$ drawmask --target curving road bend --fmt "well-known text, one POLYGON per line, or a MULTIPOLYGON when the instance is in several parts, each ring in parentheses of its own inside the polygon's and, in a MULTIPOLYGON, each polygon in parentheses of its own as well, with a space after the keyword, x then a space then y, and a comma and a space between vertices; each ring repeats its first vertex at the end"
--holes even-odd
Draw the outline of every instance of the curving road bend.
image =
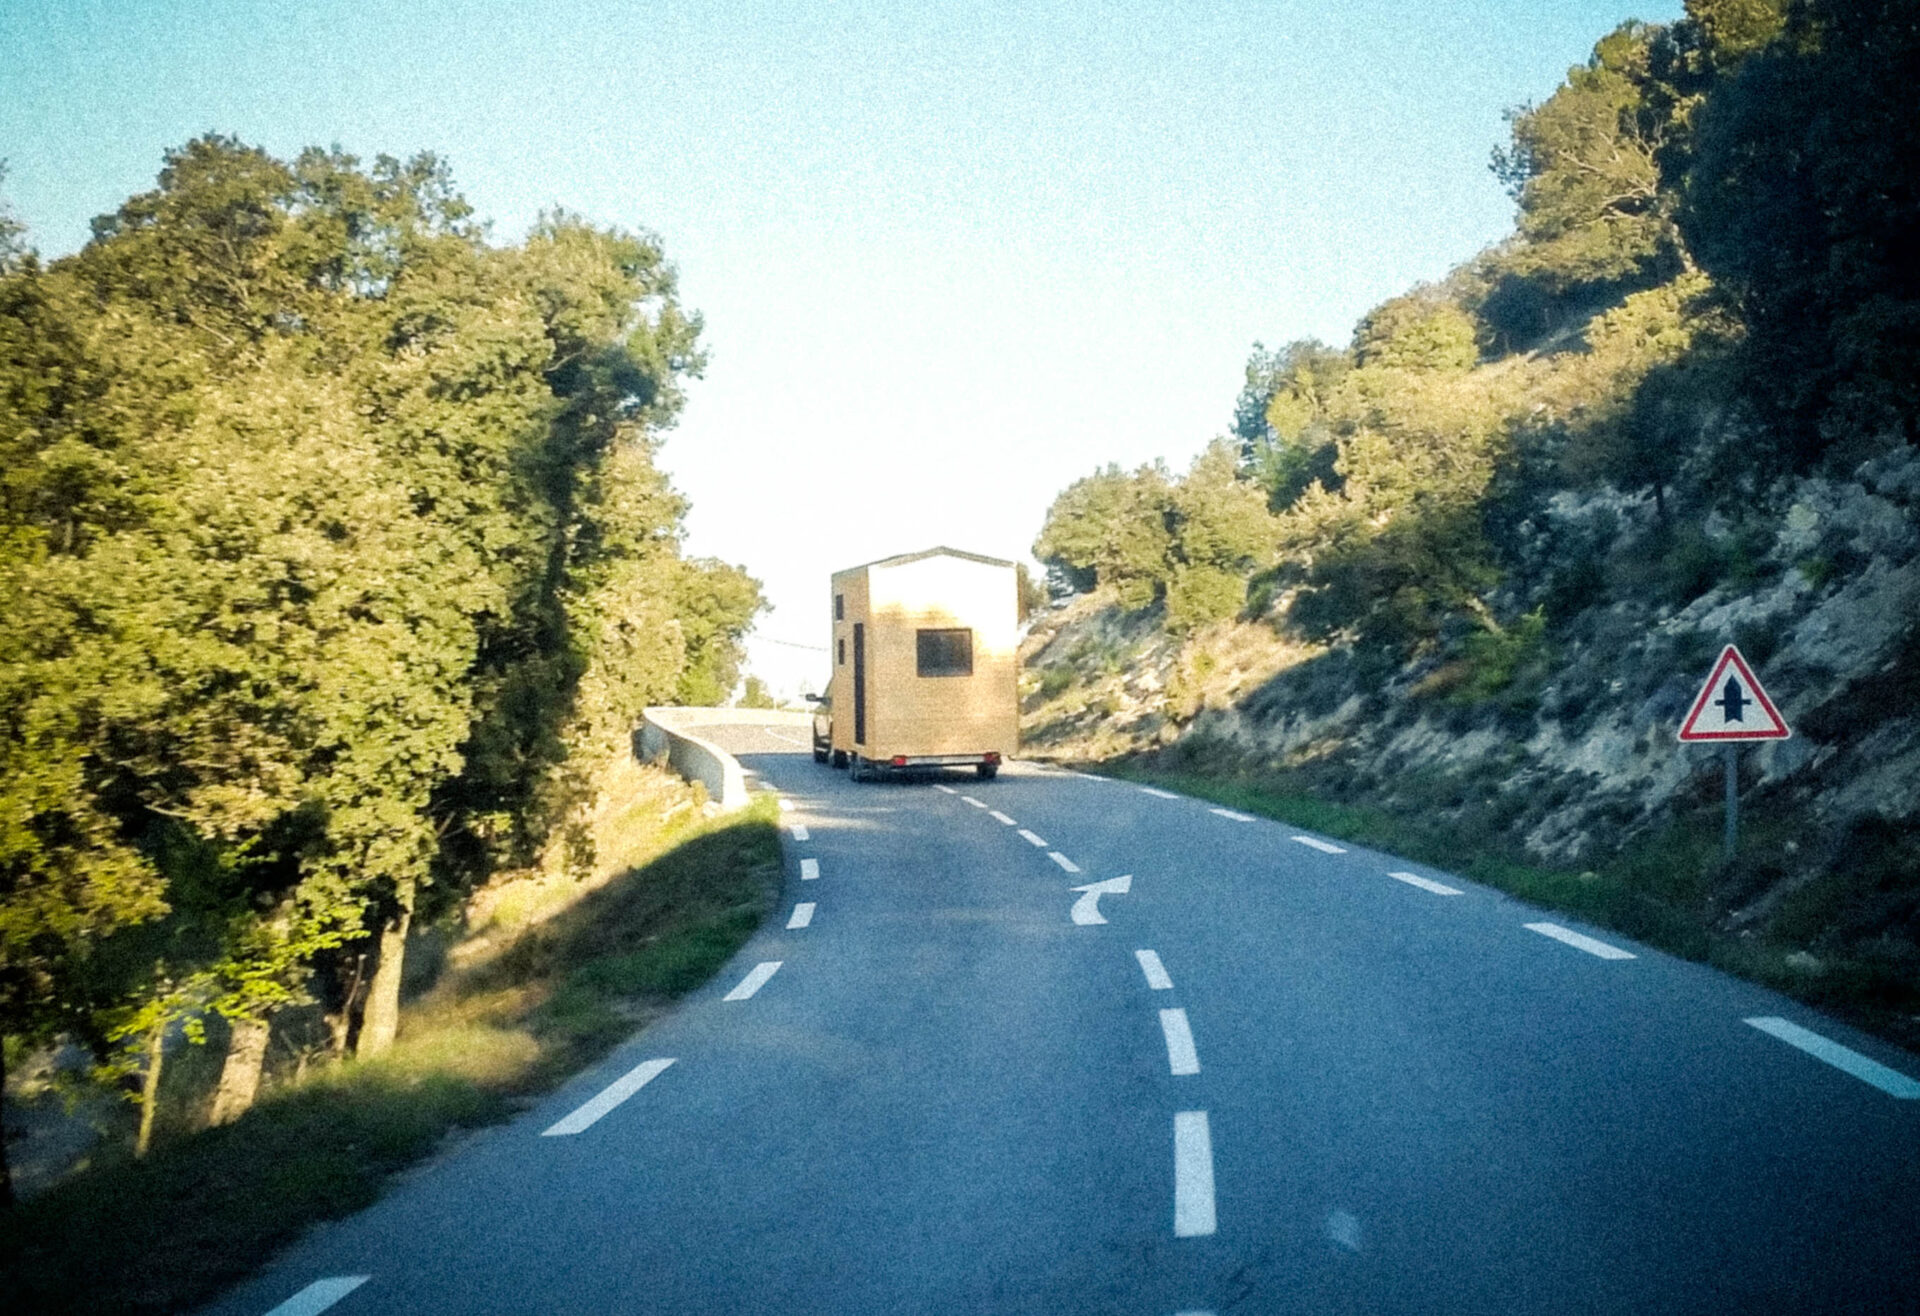
POLYGON ((958 773, 863 786, 809 759, 802 730, 740 726, 705 731, 788 803, 783 906, 714 982, 521 1120, 486 1132, 361 1215, 319 1231, 213 1310, 220 1316, 404 1313, 1553 1313, 1915 1310, 1920 1297, 1920 1062, 1761 989, 1571 923, 1439 871, 1128 783, 1012 763, 991 783, 958 773))

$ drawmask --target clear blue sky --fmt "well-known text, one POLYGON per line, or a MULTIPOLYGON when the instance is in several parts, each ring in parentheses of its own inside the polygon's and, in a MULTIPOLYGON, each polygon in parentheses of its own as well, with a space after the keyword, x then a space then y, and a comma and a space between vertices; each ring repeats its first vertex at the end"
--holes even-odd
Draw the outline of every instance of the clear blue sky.
POLYGON ((89 219, 152 184, 164 149, 213 130, 286 155, 316 143, 362 154, 438 151, 500 240, 517 240, 540 209, 562 204, 597 221, 656 232, 680 270, 685 301, 705 314, 712 361, 662 459, 692 502, 689 550, 741 563, 764 580, 777 611, 761 622, 749 663, 788 692, 825 674, 824 658, 769 641, 824 645, 829 570, 938 543, 1007 556, 1024 555, 1054 494, 1102 462, 1185 461, 1227 426, 1250 346, 1311 335, 1343 343, 1360 313, 1418 281, 1435 278, 1510 230, 1511 204, 1485 167, 1509 105, 1542 98, 1622 18, 1676 18, 1680 3, 1306 0, 1206 4, 641 4, 181 0, 0 0, 0 145, 12 207, 48 257, 83 244, 89 219))

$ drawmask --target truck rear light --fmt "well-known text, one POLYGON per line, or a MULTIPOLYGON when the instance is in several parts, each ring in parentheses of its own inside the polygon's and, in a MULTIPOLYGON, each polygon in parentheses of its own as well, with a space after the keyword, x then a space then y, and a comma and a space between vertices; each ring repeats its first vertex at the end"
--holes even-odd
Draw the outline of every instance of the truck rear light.
POLYGON ((906 767, 908 762, 906 755, 895 755, 891 760, 892 767, 906 767))
POLYGON ((984 757, 985 762, 991 764, 997 764, 1001 762, 1001 755, 997 752, 989 752, 984 757))

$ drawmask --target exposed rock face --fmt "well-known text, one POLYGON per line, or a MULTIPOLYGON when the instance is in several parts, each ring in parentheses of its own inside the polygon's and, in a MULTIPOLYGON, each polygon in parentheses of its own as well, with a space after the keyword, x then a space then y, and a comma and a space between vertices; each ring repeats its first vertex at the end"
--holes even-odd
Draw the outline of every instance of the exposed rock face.
MULTIPOLYGON (((1177 641, 1160 630, 1155 614, 1121 615, 1096 595, 1071 600, 1037 622, 1028 640, 1026 742, 1033 752, 1098 759, 1149 750, 1217 770, 1296 771, 1326 794, 1490 829, 1548 864, 1587 864, 1718 798, 1718 747, 1679 744, 1677 727, 1722 645, 1737 642, 1793 729, 1793 739, 1742 748, 1743 817, 1792 833, 1775 872, 1729 905, 1764 905, 1773 889, 1835 864, 1860 827, 1910 839, 1920 794, 1920 454, 1906 447, 1861 466, 1853 479, 1805 479, 1775 491, 1779 529, 1690 600, 1618 583, 1553 626, 1540 650, 1494 695, 1462 699, 1460 663, 1427 656, 1405 662, 1351 648, 1288 640, 1284 598, 1261 622, 1226 625, 1177 641)), ((1553 559, 1583 552, 1616 562, 1654 528, 1652 500, 1560 491, 1523 530, 1542 563, 1530 594, 1524 571, 1504 611, 1518 615, 1540 599, 1553 559)), ((1705 543, 1724 541, 1728 527, 1709 522, 1705 543)))

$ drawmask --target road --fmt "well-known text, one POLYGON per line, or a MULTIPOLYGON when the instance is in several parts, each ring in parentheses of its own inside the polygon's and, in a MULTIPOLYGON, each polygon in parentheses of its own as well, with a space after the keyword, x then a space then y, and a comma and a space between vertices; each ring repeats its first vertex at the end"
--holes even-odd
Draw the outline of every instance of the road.
POLYGON ((1132 784, 1012 763, 991 783, 967 773, 861 786, 809 759, 802 730, 740 727, 709 732, 790 805, 780 911, 709 986, 517 1122, 486 1131, 358 1217, 317 1232, 216 1308, 217 1316, 407 1313, 1405 1313, 1858 1311, 1920 1308, 1920 1062, 1759 988, 1535 909, 1446 873, 1132 784))

